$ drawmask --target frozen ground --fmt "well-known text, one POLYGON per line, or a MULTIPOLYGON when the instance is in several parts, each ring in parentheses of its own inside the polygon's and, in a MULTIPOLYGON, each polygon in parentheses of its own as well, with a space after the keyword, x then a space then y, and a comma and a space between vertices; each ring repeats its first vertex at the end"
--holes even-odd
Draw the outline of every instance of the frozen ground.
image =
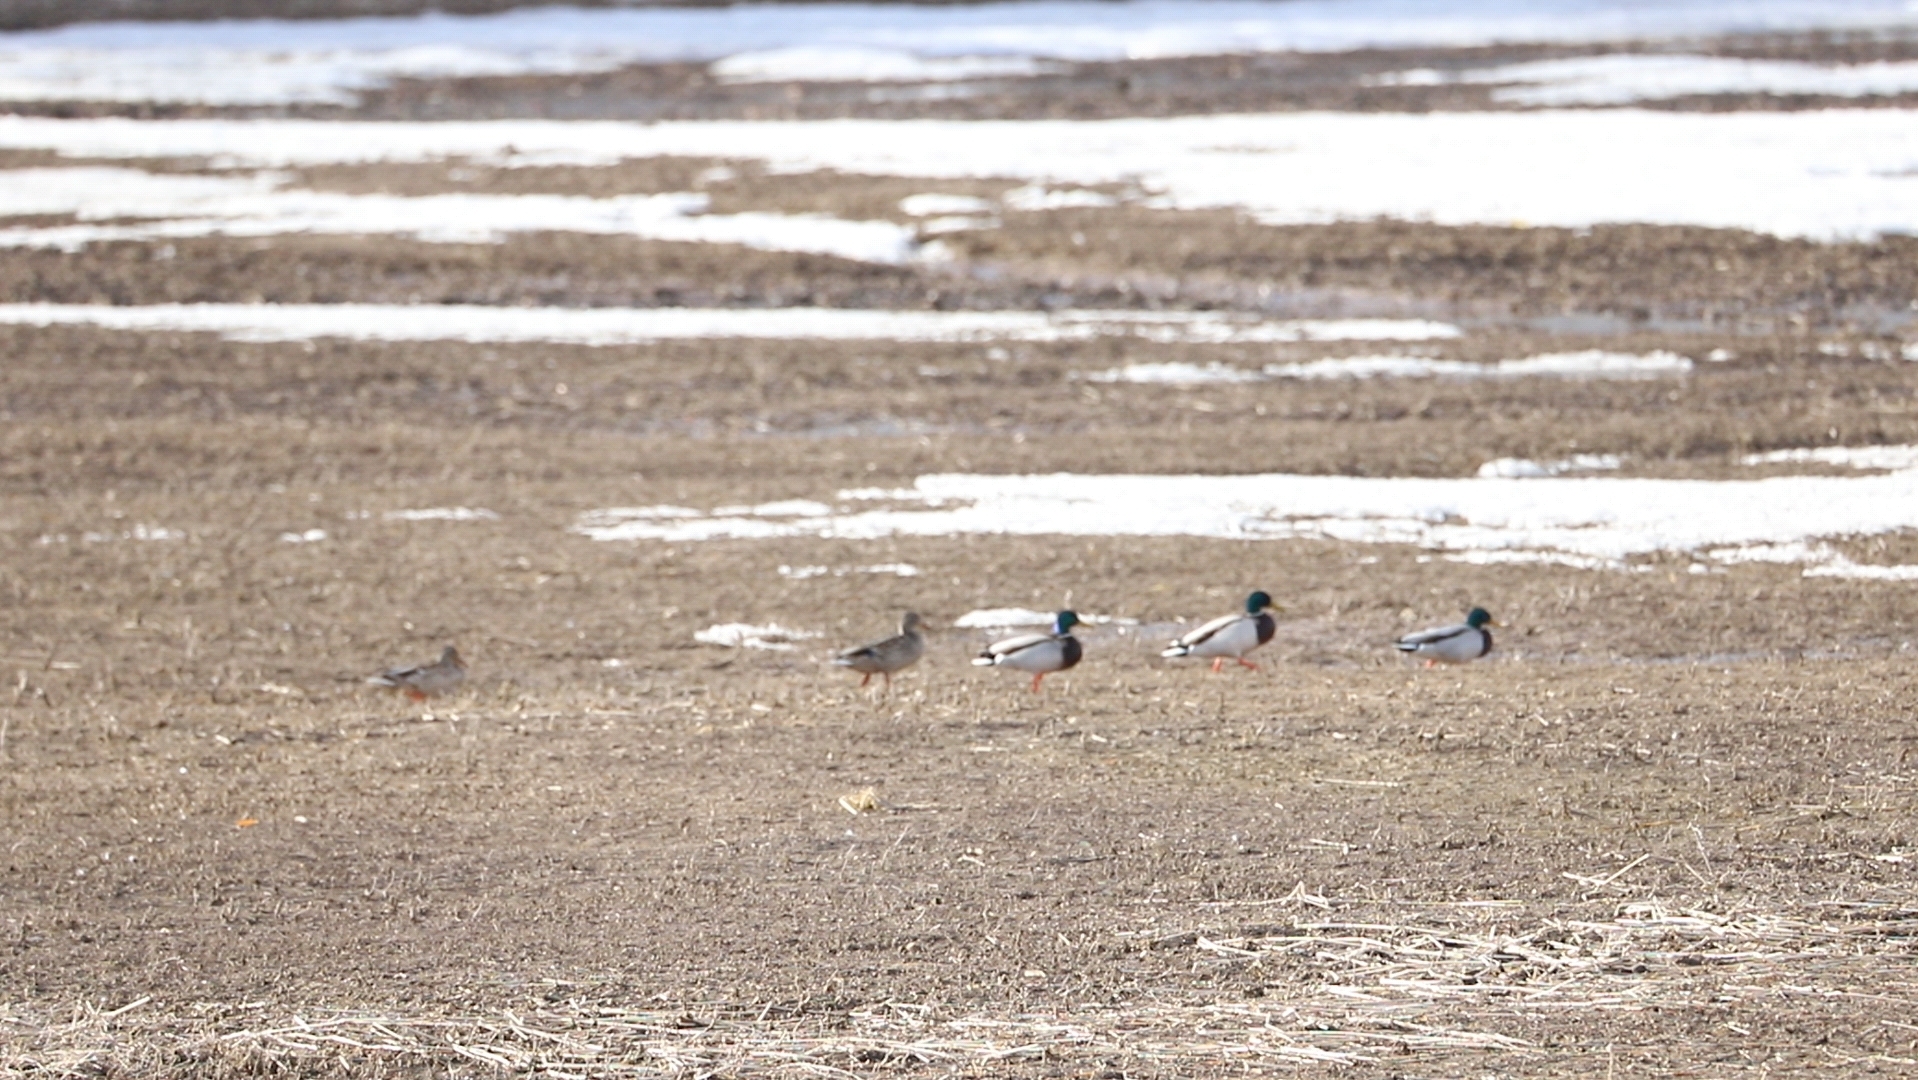
POLYGON ((1108 4, 1045 0, 1002 4, 899 6, 832 4, 646 9, 533 8, 472 17, 442 15, 334 20, 84 24, 0 36, 0 99, 183 102, 229 105, 350 102, 358 92, 394 79, 593 73, 641 62, 714 61, 720 77, 825 80, 938 80, 1029 73, 1036 58, 1090 61, 1222 54, 1422 46, 1462 47, 1529 42, 1569 43, 1808 30, 1911 29, 1918 17, 1896 0, 1856 0, 1837 6, 1794 0, 1688 0, 1660 5, 1618 0, 1422 3, 1412 0, 1224 0, 1200 5, 1155 0, 1108 4))
POLYGON ((1086 341, 1105 336, 1131 336, 1157 342, 1242 343, 1368 341, 1422 341, 1458 337, 1458 328, 1424 319, 1274 320, 1230 313, 1098 311, 1008 312, 885 311, 814 308, 782 309, 696 309, 673 307, 630 310, 379 305, 172 305, 159 307, 34 305, 0 305, 0 323, 35 326, 77 325, 126 330, 214 332, 241 341, 307 341, 327 337, 366 341, 548 342, 606 346, 676 339, 740 338, 778 340, 957 342, 1023 341, 1028 342, 1086 341))
MULTIPOLYGON (((759 162, 776 173, 837 172, 925 179, 1000 178, 1076 186, 1119 185, 1139 190, 1144 207, 1185 210, 1232 207, 1271 225, 1390 218, 1431 223, 1577 227, 1606 223, 1689 225, 1833 241, 1918 229, 1918 126, 1905 109, 1785 113, 1677 114, 1633 111, 1374 115, 1307 114, 1072 122, 849 121, 818 123, 677 123, 653 125, 525 121, 489 123, 333 123, 306 121, 177 121, 7 119, 0 122, 0 147, 83 158, 194 158, 261 168, 460 159, 520 166, 608 166, 626 160, 668 156, 759 162)), ((253 197, 283 203, 315 199, 296 193, 255 191, 253 197)), ((338 211, 350 217, 392 205, 370 199, 338 211)), ((166 205, 158 184, 128 173, 127 184, 155 190, 156 205, 166 205)))
POLYGON ((0 1073, 58 1077, 463 1075, 1209 1077, 1251 1071, 1330 1077, 1865 1074, 1917 1061, 1909 964, 1918 787, 1908 767, 1918 606, 1918 182, 1909 4, 1300 3, 657 9, 285 24, 90 25, 0 40, 0 211, 0 742, 0 1073), (1035 691, 969 656, 1068 607, 1085 615, 1083 661, 1035 691), (1242 606, 1256 588, 1283 608, 1253 671, 1162 659, 1164 642, 1242 606), (1498 616, 1491 656, 1462 668, 1416 670, 1390 642, 1478 606, 1498 616), (893 632, 909 609, 927 624, 922 662, 863 691, 829 656, 893 632), (461 690, 420 704, 375 695, 365 676, 451 645, 468 663, 461 690), (1530 93, 1651 108, 1537 108, 1530 93))
MULTIPOLYGON (((1828 537, 1868 537, 1918 528, 1918 472, 1909 468, 1909 448, 1898 448, 1906 457, 1871 458, 1907 465, 1884 475, 1865 477, 1789 477, 1720 481, 1553 477, 1550 467, 1496 469, 1468 480, 1305 476, 1002 476, 935 475, 919 477, 908 490, 840 492, 841 505, 774 503, 762 508, 722 508, 707 515, 672 506, 598 510, 582 517, 577 529, 593 539, 678 542, 806 536, 861 540, 900 536, 1185 536, 1223 539, 1326 538, 1353 543, 1407 544, 1439 552, 1494 552, 1511 559, 1581 556, 1591 564, 1623 568, 1635 557, 1684 553, 1709 562, 1749 561, 1754 548, 1772 562, 1811 562, 1834 574, 1830 550, 1806 545, 1828 537), (882 510, 859 509, 857 503, 878 500, 902 505, 882 510)), ((1879 576, 1918 577, 1918 567, 1877 567, 1879 576)))

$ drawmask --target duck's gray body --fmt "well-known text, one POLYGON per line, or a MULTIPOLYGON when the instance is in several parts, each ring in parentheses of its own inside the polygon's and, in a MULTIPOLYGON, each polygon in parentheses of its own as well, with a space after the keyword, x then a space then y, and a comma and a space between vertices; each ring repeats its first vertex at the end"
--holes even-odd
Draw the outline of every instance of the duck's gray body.
POLYGON ((1212 672, 1219 672, 1228 658, 1243 666, 1257 670, 1257 665, 1245 659, 1246 654, 1272 640, 1277 625, 1271 611, 1273 605, 1270 596, 1263 591, 1255 591, 1248 596, 1244 612, 1214 619, 1173 641, 1160 655, 1169 658, 1192 656, 1213 659, 1212 672))
POLYGON ((1396 646, 1399 651, 1427 661, 1454 664, 1464 663, 1486 656, 1493 648, 1493 635, 1481 626, 1462 623, 1424 630, 1398 639, 1396 646))
POLYGON ((1061 612, 1051 633, 1022 635, 990 644, 972 661, 975 665, 1008 667, 1033 674, 1032 691, 1037 692, 1045 675, 1069 669, 1079 663, 1083 655, 1082 646, 1069 631, 1079 620, 1070 612, 1061 612))
POLYGON ((390 668, 368 679, 369 683, 402 691, 415 700, 420 700, 455 689, 463 682, 466 675, 465 665, 456 648, 450 645, 445 647, 438 661, 428 664, 390 668))
POLYGON ((924 644, 921 617, 915 612, 907 612, 902 619, 899 635, 843 651, 834 658, 833 664, 863 673, 861 687, 868 685, 873 674, 880 674, 889 688, 890 675, 914 664, 924 655, 924 644))
POLYGON ((1244 658, 1248 653, 1272 640, 1276 629, 1276 621, 1269 612, 1230 614, 1212 620, 1174 641, 1160 655, 1170 658, 1190 656, 1214 659, 1216 669, 1228 658, 1252 667, 1244 658))

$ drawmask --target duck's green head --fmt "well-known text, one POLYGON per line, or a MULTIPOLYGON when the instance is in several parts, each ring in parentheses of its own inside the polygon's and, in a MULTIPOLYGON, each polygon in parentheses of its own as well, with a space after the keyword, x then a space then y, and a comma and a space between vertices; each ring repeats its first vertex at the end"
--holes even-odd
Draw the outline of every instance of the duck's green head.
POLYGON ((1467 625, 1475 629, 1480 628, 1488 624, 1498 625, 1489 613, 1483 608, 1475 607, 1469 613, 1466 620, 1467 625))
POLYGON ((1246 600, 1246 611, 1250 614, 1256 615, 1268 609, 1276 608, 1268 594, 1263 591, 1253 591, 1246 600))
POLYGON ((1056 617, 1053 631, 1054 635, 1062 635, 1067 633, 1074 627, 1080 624, 1080 619, 1075 612, 1069 610, 1059 611, 1056 617))

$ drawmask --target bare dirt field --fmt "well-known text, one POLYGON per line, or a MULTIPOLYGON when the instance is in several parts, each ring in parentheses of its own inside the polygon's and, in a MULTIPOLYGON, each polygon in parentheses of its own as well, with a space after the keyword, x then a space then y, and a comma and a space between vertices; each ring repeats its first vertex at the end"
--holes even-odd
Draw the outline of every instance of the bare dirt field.
MULTIPOLYGON (((1015 538, 604 544, 566 532, 579 513, 602 506, 812 497, 935 471, 1278 471, 1462 476, 1496 453, 1625 452, 1642 475, 1728 476, 1736 453, 1786 445, 1913 440, 1913 365, 1818 354, 1810 337, 1719 338, 1747 351, 1677 381, 1259 383, 1183 389, 1074 381, 1147 349, 1133 342, 1029 347, 1003 361, 974 346, 701 343, 625 348, 227 344, 205 336, 13 329, 6 336, 3 764, 9 1067, 149 1072, 772 1072, 808 1067, 922 1075, 1183 1075, 1348 1063, 1374 1074, 1859 1070, 1910 1060, 1911 586, 1803 578, 1793 565, 1629 574, 1427 561, 1415 551, 1313 542, 1015 538), (963 660, 985 635, 946 627, 972 607, 1062 604, 1139 621, 1087 633, 1088 660, 1038 694, 963 660), (1271 589, 1288 609, 1264 671, 1213 675, 1154 655, 1178 621, 1230 609, 1250 587, 1271 589), (908 606, 939 624, 929 659, 880 700, 818 662, 826 649, 881 633, 908 606), (1510 623, 1491 662, 1458 672, 1408 670, 1383 643, 1480 602, 1510 623), (366 673, 459 642, 474 668, 468 690, 420 708, 361 685, 366 673), (725 621, 776 622, 825 634, 788 654, 698 647, 692 632, 725 621), (386 510, 483 506, 499 518, 468 522, 383 520, 386 510), (783 577, 779 567, 890 563, 920 574, 783 577)), ((1443 346, 1464 358, 1604 342, 1512 329, 1443 346)), ((1855 545, 1860 561, 1911 561, 1911 537, 1855 545)), ((1234 347, 1191 347, 1176 355, 1235 362, 1234 347)), ((1702 353, 1705 339, 1624 337, 1702 353)))
MULTIPOLYGON (((534 234, 484 246, 369 238, 208 239, 0 253, 0 301, 141 304, 191 301, 1183 309, 1450 318, 1464 335, 1400 351, 1473 362, 1593 348, 1688 357, 1690 374, 1635 380, 1286 379, 1172 386, 1102 380, 1126 363, 1260 366, 1381 351, 1374 343, 1176 344, 1132 338, 998 345, 714 340, 623 346, 230 342, 208 334, 0 327, 0 1073, 61 1076, 695 1076, 1737 1075, 1906 1073, 1918 1060, 1918 762, 1913 762, 1918 583, 1804 576, 1800 564, 1646 559, 1629 571, 1462 563, 1410 547, 1307 540, 996 536, 599 543, 573 530, 588 511, 627 505, 719 506, 906 485, 925 473, 1246 473, 1466 477, 1492 458, 1620 454, 1618 475, 1718 479, 1778 474, 1741 456, 1785 447, 1918 443, 1918 364, 1905 359, 1918 259, 1910 239, 1825 245, 1690 228, 1454 229, 1381 222, 1293 229, 1123 207, 1007 216, 999 228, 951 235, 953 266, 895 267, 722 247, 534 234), (1112 618, 1085 631, 1086 662, 1029 694, 1023 678, 965 662, 990 634, 951 625, 971 609, 1067 605, 1112 618), (1161 644, 1261 587, 1286 608, 1257 673, 1159 659, 1161 644), (934 625, 928 657, 882 696, 823 663, 830 651, 886 633, 909 608, 934 625), (1491 659, 1462 669, 1413 669, 1388 643, 1477 603, 1504 621, 1491 659), (428 659, 457 642, 472 670, 461 691, 418 705, 363 683, 385 665, 428 659), (816 632, 786 652, 704 646, 694 633, 730 621, 816 632), (466 507, 470 521, 398 513, 466 507)), ((668 160, 602 170, 312 169, 301 181, 336 190, 625 192, 683 189, 716 162, 668 160)), ((870 177, 768 178, 746 169, 709 187, 716 207, 885 217, 925 184, 870 177)), ((1857 564, 1918 564, 1918 535, 1836 541, 1857 564)))

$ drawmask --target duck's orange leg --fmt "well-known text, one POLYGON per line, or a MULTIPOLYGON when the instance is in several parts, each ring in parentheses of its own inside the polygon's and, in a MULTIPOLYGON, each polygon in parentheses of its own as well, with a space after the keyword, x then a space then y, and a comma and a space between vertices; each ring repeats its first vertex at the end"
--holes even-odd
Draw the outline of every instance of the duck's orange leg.
POLYGON ((1031 692, 1038 693, 1041 691, 1041 684, 1044 673, 1039 673, 1034 675, 1033 681, 1031 687, 1031 692))
POLYGON ((1222 671, 1225 657, 1216 657, 1213 661, 1211 667, 1211 672, 1216 675, 1222 671))
POLYGON ((1243 667, 1256 671, 1260 669, 1256 663, 1248 661, 1242 657, 1236 658, 1238 664, 1243 667))

